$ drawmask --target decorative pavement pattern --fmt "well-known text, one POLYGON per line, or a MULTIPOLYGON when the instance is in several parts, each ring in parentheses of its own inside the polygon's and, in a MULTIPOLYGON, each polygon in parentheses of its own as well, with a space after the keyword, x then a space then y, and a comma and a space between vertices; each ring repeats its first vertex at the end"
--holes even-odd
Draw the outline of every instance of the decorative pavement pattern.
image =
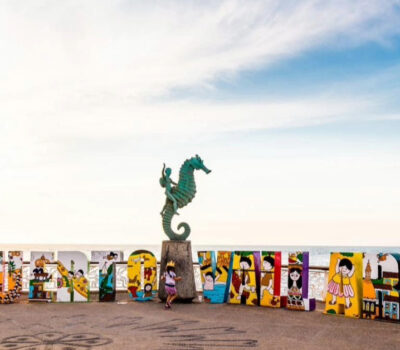
POLYGON ((136 317, 134 318, 126 318, 108 326, 110 328, 115 327, 128 329, 133 333, 138 333, 149 332, 156 337, 161 338, 163 345, 160 349, 184 349, 201 350, 209 348, 225 348, 230 349, 235 348, 240 349, 244 349, 257 347, 259 341, 246 338, 246 331, 240 330, 234 327, 227 326, 211 327, 201 327, 201 322, 197 320, 186 320, 177 318, 170 320, 166 323, 165 321, 143 325, 144 321, 143 317, 136 317))
MULTIPOLYGON (((176 318, 171 320, 159 322, 148 322, 144 317, 136 316, 134 317, 119 317, 112 321, 103 325, 109 334, 113 334, 113 329, 123 332, 127 338, 132 339, 132 344, 134 347, 135 340, 139 340, 143 334, 148 333, 155 339, 157 344, 162 344, 158 349, 162 350, 182 349, 201 350, 213 348, 222 349, 246 349, 258 347, 258 340, 246 338, 246 331, 229 326, 207 327, 202 327, 201 321, 176 318)), ((89 332, 75 333, 66 333, 51 331, 46 332, 31 334, 25 334, 7 337, 0 340, 0 350, 12 349, 47 350, 86 350, 113 344, 112 338, 89 332)), ((74 315, 69 317, 70 320, 80 319, 84 324, 85 314, 74 315)), ((99 328, 96 324, 84 327, 87 328, 99 328)))
POLYGON ((10 349, 49 350, 49 349, 60 350, 72 350, 91 349, 95 347, 111 344, 112 340, 108 338, 102 337, 96 334, 88 333, 80 333, 66 334, 59 332, 47 332, 31 335, 25 335, 8 337, 1 340, 0 350, 10 349))

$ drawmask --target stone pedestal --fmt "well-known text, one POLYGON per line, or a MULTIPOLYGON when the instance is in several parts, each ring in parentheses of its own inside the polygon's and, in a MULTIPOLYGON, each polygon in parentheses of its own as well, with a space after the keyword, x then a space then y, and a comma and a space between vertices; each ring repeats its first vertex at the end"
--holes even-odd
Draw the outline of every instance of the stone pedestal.
POLYGON ((160 299, 164 301, 167 296, 164 286, 164 281, 161 281, 161 276, 166 270, 167 261, 173 260, 175 263, 175 271, 177 276, 182 278, 182 280, 177 282, 176 285, 177 291, 179 296, 177 300, 189 302, 193 300, 197 296, 193 266, 191 243, 190 241, 172 241, 163 241, 162 246, 159 288, 158 294, 160 299))

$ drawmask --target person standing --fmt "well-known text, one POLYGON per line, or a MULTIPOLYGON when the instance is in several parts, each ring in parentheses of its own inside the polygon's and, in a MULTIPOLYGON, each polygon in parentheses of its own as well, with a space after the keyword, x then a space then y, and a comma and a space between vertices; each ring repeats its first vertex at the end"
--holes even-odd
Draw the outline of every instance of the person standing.
POLYGON ((175 264, 171 259, 171 261, 167 263, 166 270, 160 279, 165 280, 165 289, 167 294, 167 298, 165 306, 165 309, 171 309, 172 302, 173 302, 178 296, 176 288, 176 282, 177 282, 183 279, 181 277, 177 277, 175 271, 175 264))

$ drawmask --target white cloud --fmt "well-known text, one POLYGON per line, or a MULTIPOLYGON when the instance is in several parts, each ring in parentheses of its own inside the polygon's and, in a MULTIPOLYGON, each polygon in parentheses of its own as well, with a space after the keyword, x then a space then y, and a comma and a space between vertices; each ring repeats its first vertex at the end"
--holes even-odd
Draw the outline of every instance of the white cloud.
POLYGON ((160 103, 155 97, 175 87, 212 84, 217 79, 236 74, 243 70, 267 65, 303 52, 320 44, 329 45, 357 44, 370 40, 384 41, 400 29, 399 1, 285 1, 229 1, 182 2, 164 1, 158 2, 88 1, 84 3, 48 1, 36 2, 2 2, 0 14, 0 89, 1 117, 6 126, 0 134, 3 141, 41 142, 42 138, 68 136, 72 134, 90 137, 135 134, 152 131, 199 131, 212 127, 214 131, 249 128, 301 125, 311 122, 329 121, 338 116, 342 117, 371 110, 372 101, 352 96, 353 101, 342 96, 317 96, 299 101, 271 101, 216 104, 212 101, 160 103))
POLYGON ((210 121, 216 130, 246 127, 246 128, 304 124, 308 120, 323 119, 327 116, 329 120, 335 110, 342 116, 355 112, 362 112, 370 106, 370 101, 364 101, 361 108, 352 108, 359 103, 340 98, 341 108, 336 96, 320 99, 316 96, 304 101, 249 103, 222 105, 196 103, 158 104, 154 98, 174 87, 211 84, 217 79, 236 74, 243 70, 267 65, 300 53, 319 45, 356 44, 371 40, 384 41, 400 29, 399 1, 285 1, 229 1, 182 2, 164 1, 158 2, 88 1, 84 3, 48 1, 36 2, 2 2, 0 14, 0 100, 2 107, 2 118, 8 126, 5 133, 14 139, 13 129, 19 130, 19 137, 26 139, 72 131, 79 134, 87 129, 92 135, 117 132, 142 132, 157 129, 171 131, 193 125, 193 129, 208 127, 210 121))
POLYGON ((13 97, 39 92, 45 95, 54 92, 67 96, 79 96, 83 99, 96 95, 101 99, 111 94, 126 98, 141 96, 156 95, 172 87, 209 83, 221 75, 236 73, 241 70, 267 65, 302 52, 321 43, 335 45, 335 42, 356 44, 369 40, 384 41, 399 30, 399 15, 398 1, 238 1, 231 0, 219 2, 204 1, 197 2, 163 1, 158 2, 88 1, 84 3, 48 1, 36 2, 2 2, 1 17, 1 50, 2 90, 13 97))

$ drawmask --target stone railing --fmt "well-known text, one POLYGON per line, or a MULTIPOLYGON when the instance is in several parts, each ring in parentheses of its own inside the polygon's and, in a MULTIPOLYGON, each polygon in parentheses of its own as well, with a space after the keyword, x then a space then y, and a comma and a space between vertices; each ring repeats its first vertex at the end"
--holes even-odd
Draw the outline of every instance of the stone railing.
MULTIPOLYGON (((313 297, 320 301, 325 301, 326 289, 328 277, 328 268, 324 267, 310 267, 310 297, 313 297)), ((117 291, 122 291, 127 290, 127 262, 120 262, 116 264, 116 285, 117 291)), ((90 282, 90 290, 94 292, 98 291, 99 275, 99 268, 97 263, 91 263, 88 275, 88 278, 90 282)), ((29 288, 29 278, 30 270, 29 263, 25 262, 23 266, 23 292, 28 292, 29 288)), ((201 292, 202 288, 199 264, 195 263, 193 264, 196 286, 197 291, 201 292)), ((287 285, 287 268, 285 265, 282 269, 282 276, 281 291, 282 295, 286 295, 287 285)), ((159 275, 159 270, 160 266, 158 263, 158 277, 159 275)), ((52 272, 57 270, 53 267, 52 268, 52 272)))

